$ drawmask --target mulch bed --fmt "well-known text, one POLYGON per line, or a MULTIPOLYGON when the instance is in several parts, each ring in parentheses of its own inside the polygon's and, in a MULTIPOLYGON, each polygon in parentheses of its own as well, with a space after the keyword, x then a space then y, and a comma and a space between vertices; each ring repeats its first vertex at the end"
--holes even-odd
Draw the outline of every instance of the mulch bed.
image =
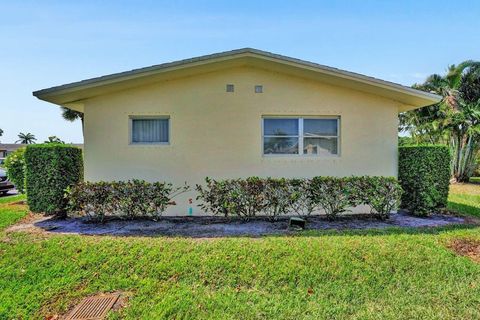
MULTIPOLYGON (((236 219, 229 219, 222 217, 195 216, 197 217, 162 217, 159 221, 145 220, 135 220, 131 221, 119 220, 113 220, 100 223, 93 223, 84 218, 75 218, 59 219, 52 217, 42 217, 35 221, 24 221, 8 228, 6 232, 23 231, 48 234, 56 233, 67 234, 98 235, 123 236, 178 236, 198 238, 241 236, 257 237, 267 235, 274 235, 291 234, 295 232, 289 228, 288 217, 282 217, 277 221, 273 223, 261 217, 254 218, 247 222, 236 219)), ((362 215, 345 215, 338 217, 335 221, 331 221, 322 216, 313 216, 308 218, 306 230, 330 230, 381 229, 390 227, 411 228, 419 228, 438 227, 450 225, 463 225, 468 223, 465 218, 443 214, 435 214, 429 217, 414 217, 402 211, 391 215, 389 219, 383 221, 362 215)))

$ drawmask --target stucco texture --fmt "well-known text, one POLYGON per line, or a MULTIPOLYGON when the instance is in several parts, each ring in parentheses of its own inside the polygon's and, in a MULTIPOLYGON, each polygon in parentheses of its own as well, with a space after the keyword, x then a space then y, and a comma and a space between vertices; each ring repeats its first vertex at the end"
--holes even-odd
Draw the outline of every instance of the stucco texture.
MULTIPOLYGON (((193 186, 197 183, 202 183, 205 177, 224 178, 255 176, 294 177, 310 177, 320 175, 348 176, 353 175, 374 175, 397 176, 397 124, 399 103, 382 97, 282 73, 244 66, 137 87, 84 100, 85 116, 85 177, 88 181, 137 179, 169 181, 178 184, 188 183, 193 186), (296 156, 266 157, 262 155, 262 116, 340 116, 340 155, 329 157, 300 157, 296 156), (134 116, 170 116, 170 145, 131 145, 129 137, 129 117, 134 116), (226 84, 235 84, 235 92, 231 93, 225 91, 226 84), (255 93, 254 85, 263 85, 263 93, 255 93)), ((188 213, 188 208, 193 207, 193 214, 202 214, 199 208, 188 203, 189 198, 196 198, 193 191, 176 198, 177 206, 169 209, 168 214, 182 215, 188 213)))

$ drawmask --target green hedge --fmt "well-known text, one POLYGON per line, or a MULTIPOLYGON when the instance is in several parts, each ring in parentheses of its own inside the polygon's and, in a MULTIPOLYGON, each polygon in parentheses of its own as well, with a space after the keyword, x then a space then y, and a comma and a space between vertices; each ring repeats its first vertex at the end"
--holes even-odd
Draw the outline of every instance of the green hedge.
POLYGON ((27 202, 32 212, 43 212, 47 214, 64 214, 66 209, 67 201, 65 197, 65 190, 83 180, 83 169, 82 150, 78 148, 63 144, 50 143, 46 144, 31 145, 27 147, 25 154, 25 181, 27 197, 27 202))
POLYGON ((279 216, 294 214, 302 216, 308 216, 318 210, 323 210, 328 218, 333 219, 350 208, 360 205, 369 205, 372 216, 382 219, 388 218, 390 212, 397 209, 402 191, 400 186, 395 178, 391 177, 365 176, 359 177, 316 177, 309 179, 264 178, 254 177, 239 179, 217 180, 206 178, 205 185, 195 185, 198 193, 197 200, 201 200, 200 207, 204 210, 219 215, 240 217, 246 220, 253 216, 264 215, 275 221, 279 216))
POLYGON ((443 145, 426 145, 422 146, 405 146, 399 148, 399 181, 404 191, 401 200, 401 207, 416 215, 422 216, 426 216, 439 209, 446 208, 449 189, 451 156, 448 147, 443 145))
POLYGON ((25 191, 25 160, 24 156, 25 152, 25 148, 19 148, 7 156, 5 163, 5 167, 7 170, 7 175, 9 179, 15 186, 16 190, 20 193, 24 193, 25 191))
POLYGON ((79 183, 67 190, 67 196, 69 200, 68 212, 73 214, 86 215, 90 220, 103 221, 107 218, 117 217, 125 219, 146 218, 159 219, 169 206, 175 205, 173 198, 178 195, 189 190, 188 186, 175 187, 171 183, 161 182, 154 182, 152 183, 141 180, 130 180, 128 181, 96 182, 87 182, 79 183))

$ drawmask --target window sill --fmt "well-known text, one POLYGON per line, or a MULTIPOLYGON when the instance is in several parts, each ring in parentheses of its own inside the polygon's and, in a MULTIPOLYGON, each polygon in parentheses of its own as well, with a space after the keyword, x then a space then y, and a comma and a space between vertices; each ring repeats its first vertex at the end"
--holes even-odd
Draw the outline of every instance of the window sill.
POLYGON ((342 157, 339 155, 284 155, 278 154, 276 155, 262 155, 262 158, 267 159, 278 159, 297 160, 332 160, 339 159, 342 157))
POLYGON ((169 146, 172 144, 168 143, 129 143, 129 146, 149 147, 160 146, 169 146))

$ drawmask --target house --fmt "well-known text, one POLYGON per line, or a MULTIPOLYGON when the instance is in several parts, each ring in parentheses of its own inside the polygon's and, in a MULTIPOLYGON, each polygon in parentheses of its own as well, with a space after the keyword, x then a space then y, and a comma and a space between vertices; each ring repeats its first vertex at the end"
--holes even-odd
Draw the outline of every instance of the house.
POLYGON ((0 158, 5 158, 11 153, 22 147, 24 147, 27 145, 25 144, 4 144, 0 143, 0 158))
MULTIPOLYGON (((0 143, 0 159, 3 158, 5 158, 10 154, 20 148, 25 147, 28 145, 26 144, 4 144, 0 143)), ((83 148, 83 144, 70 144, 72 145, 81 148, 83 148)))
MULTIPOLYGON (((321 175, 374 175, 397 176, 397 139, 398 113, 439 102, 439 96, 363 75, 254 49, 246 48, 153 66, 91 79, 33 92, 37 98, 84 113, 84 132, 85 178, 92 181, 105 180, 120 180, 133 178, 168 181, 178 184, 186 182, 191 185, 202 182, 205 177, 223 178, 255 176, 306 177, 321 175)), ((195 193, 191 192, 176 201, 178 205, 169 213, 186 214, 190 206, 199 212, 195 205, 195 193)))
MULTIPOLYGON (((18 144, 14 143, 10 144, 4 144, 0 143, 0 168, 5 162, 5 160, 8 155, 20 148, 25 147, 28 145, 26 144, 18 144)), ((83 144, 70 144, 72 145, 83 149, 83 144)))

